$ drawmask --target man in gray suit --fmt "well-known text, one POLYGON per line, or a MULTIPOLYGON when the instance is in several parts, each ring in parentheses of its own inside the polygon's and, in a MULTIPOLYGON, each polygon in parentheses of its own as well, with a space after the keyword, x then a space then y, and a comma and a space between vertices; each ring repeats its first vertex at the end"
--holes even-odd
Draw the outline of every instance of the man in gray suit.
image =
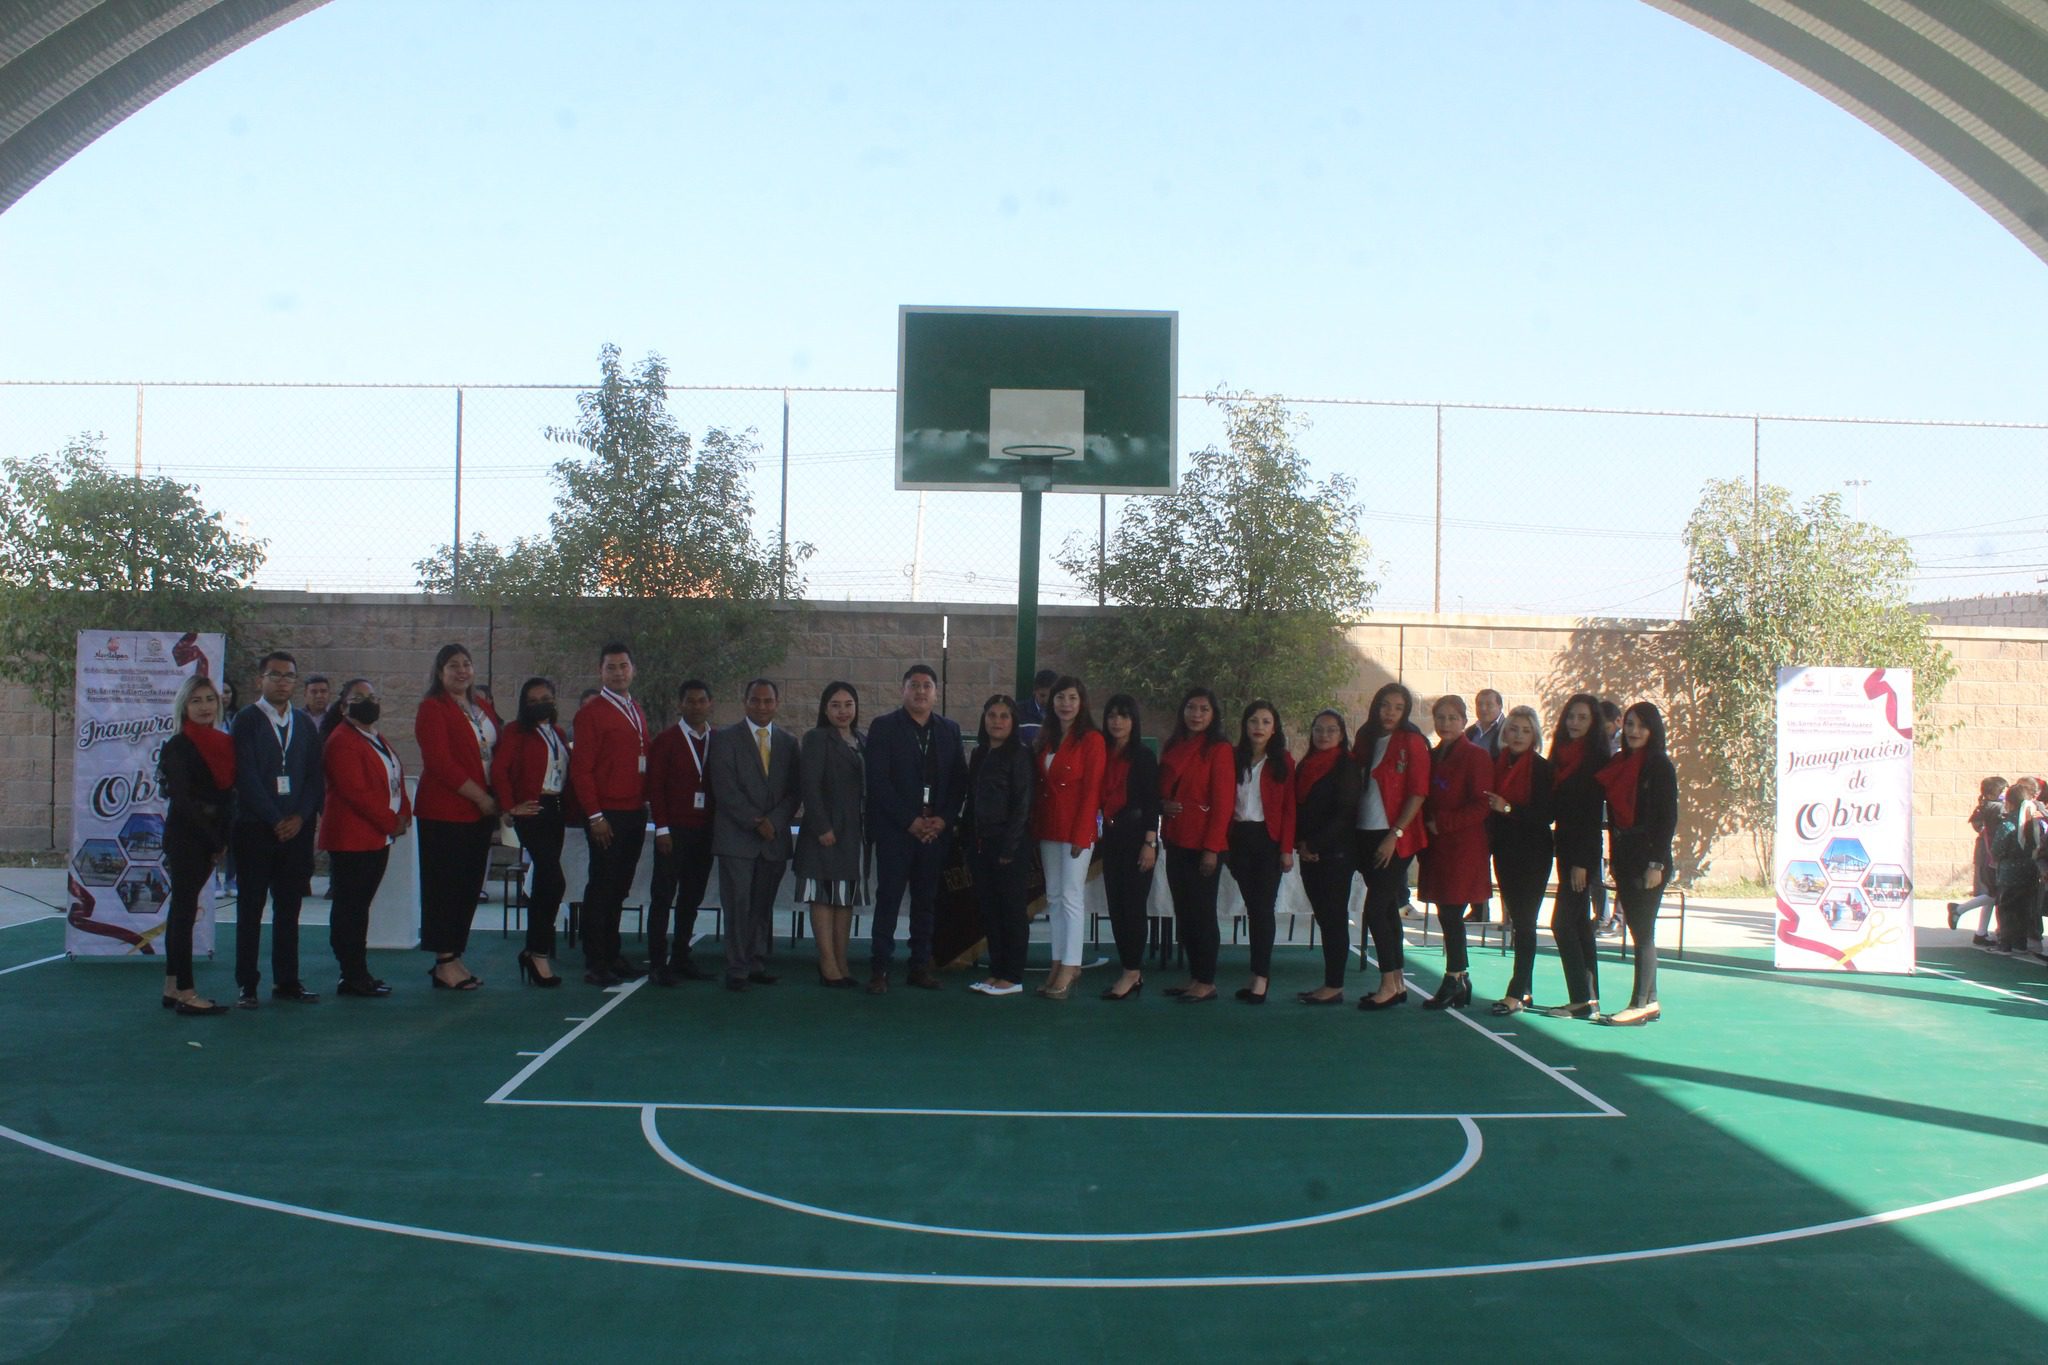
POLYGON ((795 737, 773 724, 779 704, 779 688, 772 681, 757 678, 745 685, 743 721, 712 734, 705 774, 712 791, 714 815, 712 850, 718 862, 726 955, 726 987, 737 992, 778 981, 765 967, 771 936, 772 907, 792 851, 790 829, 799 801, 799 746, 795 737))

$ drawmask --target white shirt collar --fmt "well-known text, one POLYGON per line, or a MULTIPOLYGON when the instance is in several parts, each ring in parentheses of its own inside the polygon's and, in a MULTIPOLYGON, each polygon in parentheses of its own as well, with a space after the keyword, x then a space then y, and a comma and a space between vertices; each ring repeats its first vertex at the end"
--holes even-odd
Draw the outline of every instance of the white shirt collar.
POLYGON ((709 724, 701 731, 691 729, 685 720, 677 720, 678 728, 691 738, 700 741, 706 738, 711 730, 709 724))
POLYGON ((275 707, 266 699, 259 699, 259 705, 274 726, 282 727, 291 723, 294 710, 288 700, 281 708, 275 707))
POLYGON ((752 734, 757 737, 765 731, 772 732, 773 726, 772 721, 768 726, 757 725, 749 717, 744 719, 752 734))

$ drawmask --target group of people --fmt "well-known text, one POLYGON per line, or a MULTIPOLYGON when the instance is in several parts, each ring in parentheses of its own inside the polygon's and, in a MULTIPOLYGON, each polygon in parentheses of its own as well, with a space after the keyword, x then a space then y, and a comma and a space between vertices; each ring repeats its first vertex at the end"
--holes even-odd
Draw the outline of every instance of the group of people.
POLYGON ((1968 822, 1975 833, 1972 896, 1966 901, 1947 904, 1949 928, 1956 929, 1964 916, 1975 910, 1978 916, 1972 943, 2003 955, 2025 953, 2048 962, 2042 939, 2044 897, 2048 897, 2048 809, 2042 799, 2048 783, 2037 777, 2023 777, 2009 783, 2000 775, 1983 778, 1968 822), (1997 934, 1991 933, 1994 912, 1997 934))
POLYGON ((567 732, 549 678, 529 678, 502 721, 460 643, 440 649, 414 723, 422 765, 413 797, 400 759, 378 732, 382 698, 368 679, 348 679, 319 720, 292 707, 296 662, 274 651, 258 664, 259 698, 222 730, 223 697, 207 678, 189 679, 177 698, 178 731, 161 750, 171 891, 163 1003, 185 1015, 226 1011, 194 990, 190 941, 202 885, 229 849, 237 860, 237 1005, 257 1007, 263 906, 272 906, 272 998, 315 1002, 297 971, 297 923, 316 845, 331 857, 331 939, 343 994, 375 998, 391 991, 366 965, 367 919, 396 837, 417 828, 421 935, 435 989, 477 990, 463 956, 497 830, 509 823, 532 868, 521 979, 552 988, 565 831, 580 822, 590 855, 581 911, 585 981, 602 987, 649 975, 660 985, 720 977, 733 992, 776 983, 768 967, 770 913, 791 865, 817 941, 821 985, 860 988, 847 955, 853 913, 872 913, 866 992, 890 991, 899 915, 909 899, 908 985, 938 990, 932 947, 941 874, 957 840, 971 870, 990 969, 972 988, 995 997, 1023 992, 1031 858, 1043 874, 1053 967, 1037 995, 1065 1000, 1082 974, 1088 869, 1099 861, 1121 971, 1101 996, 1125 1002, 1143 991, 1150 889, 1162 861, 1189 977, 1165 994, 1188 1005, 1217 1000, 1219 872, 1230 870, 1250 925, 1250 973, 1236 1000, 1266 1003, 1281 881, 1296 865, 1323 937, 1324 983, 1296 998, 1317 1006, 1344 1002, 1353 876, 1360 877, 1379 981, 1357 1006, 1371 1013, 1407 1003, 1401 922, 1413 863, 1444 927, 1447 970, 1425 1008, 1460 1008, 1473 1000, 1465 927, 1498 894, 1513 932, 1514 969, 1495 1012, 1531 1008, 1539 911, 1547 893, 1568 1001, 1557 1013, 1629 1026, 1657 1019, 1655 922, 1670 864, 1678 791, 1657 706, 1638 701, 1610 729, 1596 696, 1571 696, 1546 738, 1537 712, 1482 691, 1476 723, 1459 696, 1436 698, 1426 741, 1404 684, 1382 686, 1355 734, 1334 708, 1312 717, 1305 754, 1294 757, 1277 707, 1260 699, 1244 707, 1233 742, 1214 691, 1190 687, 1156 757, 1131 694, 1108 697, 1098 722, 1081 679, 1047 674, 1024 702, 999 693, 984 702, 970 759, 959 725, 938 712, 938 675, 921 663, 903 673, 899 704, 863 728, 856 688, 831 682, 802 740, 778 720, 779 686, 759 677, 744 687, 742 721, 713 730, 711 688, 694 678, 678 688, 679 721, 655 733, 636 699, 632 650, 608 643, 567 732), (1605 866, 1638 951, 1629 1006, 1600 1014, 1594 946, 1605 866), (625 957, 619 919, 651 831, 654 844, 645 970, 625 957), (724 922, 722 972, 694 961, 695 920, 715 867, 724 922))

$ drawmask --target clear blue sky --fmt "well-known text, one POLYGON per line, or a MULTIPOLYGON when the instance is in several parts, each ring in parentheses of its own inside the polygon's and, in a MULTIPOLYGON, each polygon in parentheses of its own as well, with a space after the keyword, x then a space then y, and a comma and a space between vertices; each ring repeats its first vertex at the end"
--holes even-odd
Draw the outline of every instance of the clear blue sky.
MULTIPOLYGON (((80 154, 0 219, 0 378, 584 381, 601 341, 666 354, 682 383, 891 384, 896 306, 905 302, 1176 308, 1182 313, 1181 387, 1244 386, 1293 394, 2030 420, 2048 419, 2048 267, 1910 155, 1823 99, 1734 49, 1634 0, 1532 4, 671 4, 336 0, 192 78, 80 154)), ((1893 463, 1807 451, 1770 475, 1814 493, 1863 472, 1871 517, 1911 533, 1998 520, 2005 495, 1952 477, 1962 460, 2039 458, 2039 434, 2023 443, 1911 442, 1893 463)), ((1656 485, 1661 530, 1690 503, 1699 470, 1661 438, 1594 449, 1538 437, 1534 460, 1502 457, 1484 482, 1547 485, 1625 469, 1656 485)), ((1428 512, 1427 446, 1354 463, 1370 503, 1428 512)), ((1572 520, 1540 497, 1490 492, 1451 509, 1516 521, 1572 520)), ((1944 544, 1940 555, 2016 547, 2010 538, 1944 544)))

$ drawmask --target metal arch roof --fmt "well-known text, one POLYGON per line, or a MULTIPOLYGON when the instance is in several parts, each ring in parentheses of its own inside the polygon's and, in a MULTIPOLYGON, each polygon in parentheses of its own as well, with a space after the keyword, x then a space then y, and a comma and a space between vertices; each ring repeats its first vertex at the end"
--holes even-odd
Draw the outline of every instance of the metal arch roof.
POLYGON ((0 213, 83 148, 161 94, 250 41, 319 6, 326 0, 0 0, 0 213))
MULTIPOLYGON (((2048 0, 1645 0, 1774 66, 1863 119, 1949 181, 2048 261, 2048 0)), ((0 0, 0 213, 107 130, 170 88, 253 39, 317 7, 326 0, 0 0)))
POLYGON ((1835 102, 1902 146, 1982 207, 2044 260, 2048 260, 2048 0, 1646 0, 1755 56, 1835 102))

